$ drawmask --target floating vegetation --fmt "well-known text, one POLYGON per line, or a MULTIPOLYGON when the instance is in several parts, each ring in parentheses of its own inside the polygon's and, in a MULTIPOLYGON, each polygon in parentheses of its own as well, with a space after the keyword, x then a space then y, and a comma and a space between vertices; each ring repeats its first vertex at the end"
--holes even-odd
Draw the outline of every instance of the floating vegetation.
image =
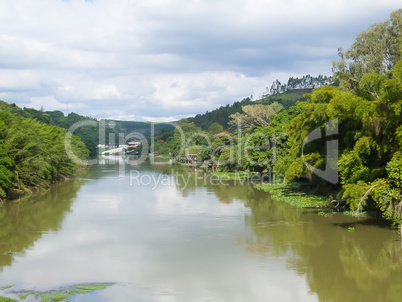
POLYGON ((0 302, 16 302, 17 300, 11 298, 5 297, 0 296, 0 302))
MULTIPOLYGON (((59 292, 55 291, 50 291, 45 293, 37 292, 20 292, 18 296, 20 300, 16 300, 12 298, 0 296, 0 302, 8 302, 21 301, 26 299, 29 295, 34 295, 35 299, 33 300, 37 301, 40 299, 41 302, 49 302, 70 301, 72 296, 78 294, 87 294, 98 290, 102 290, 115 283, 101 283, 99 284, 90 284, 77 286, 73 286, 67 289, 63 289, 63 290, 59 292)), ((2 290, 9 289, 13 285, 7 285, 0 288, 2 290)), ((30 300, 34 299, 32 296, 30 300)))
POLYGON ((43 294, 41 297, 41 302, 48 302, 55 301, 53 302, 68 300, 71 298, 66 294, 64 293, 54 292, 52 295, 48 294, 43 294))
POLYGON ((284 185, 280 184, 261 184, 254 186, 257 189, 259 189, 269 193, 274 200, 283 201, 297 207, 302 208, 325 208, 330 206, 330 202, 328 197, 316 195, 306 194, 305 189, 301 184, 292 183, 284 185))
POLYGON ((328 217, 332 217, 333 213, 333 212, 324 211, 320 211, 319 213, 318 211, 318 215, 321 216, 328 217))
POLYGON ((70 295, 79 294, 86 294, 90 292, 89 290, 82 290, 72 289, 68 289, 70 290, 66 290, 65 292, 70 295))
POLYGON ((0 290, 4 290, 8 289, 12 287, 12 285, 8 285, 0 287, 0 290))
POLYGON ((96 284, 85 286, 75 286, 75 288, 79 288, 78 289, 91 291, 96 290, 102 290, 111 285, 113 285, 113 283, 106 283, 104 284, 96 284))
POLYGON ((348 232, 355 232, 355 228, 353 227, 348 227, 347 231, 348 229, 348 232))
POLYGON ((20 299, 22 300, 26 298, 33 293, 29 292, 27 293, 23 293, 19 294, 20 299))
POLYGON ((368 215, 368 213, 366 212, 349 211, 348 211, 344 211, 343 214, 344 215, 358 217, 367 217, 368 215))

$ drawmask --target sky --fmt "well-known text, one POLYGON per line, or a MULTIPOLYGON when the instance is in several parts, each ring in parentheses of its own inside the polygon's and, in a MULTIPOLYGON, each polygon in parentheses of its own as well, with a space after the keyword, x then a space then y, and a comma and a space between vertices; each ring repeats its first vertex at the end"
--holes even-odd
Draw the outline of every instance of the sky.
POLYGON ((24 107, 77 113, 91 117, 143 121, 171 121, 205 112, 250 96, 257 100, 276 79, 286 83, 288 78, 306 75, 331 75, 332 61, 338 59, 338 46, 348 49, 359 33, 369 28, 371 24, 386 21, 392 11, 401 8, 400 0, 334 0, 330 1, 314 0, 148 0, 144 1, 124 0, 0 0, 0 99, 24 107))

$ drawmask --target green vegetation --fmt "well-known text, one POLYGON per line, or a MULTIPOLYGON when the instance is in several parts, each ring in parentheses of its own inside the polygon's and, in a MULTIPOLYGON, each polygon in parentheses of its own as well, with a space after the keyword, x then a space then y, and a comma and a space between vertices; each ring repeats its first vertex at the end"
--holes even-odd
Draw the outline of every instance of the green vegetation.
POLYGON ((374 24, 366 31, 364 31, 357 36, 356 40, 350 48, 346 51, 339 47, 339 52, 340 60, 333 63, 333 68, 334 74, 340 81, 340 86, 359 95, 363 92, 360 82, 363 76, 372 72, 379 74, 384 74, 393 69, 398 61, 402 59, 401 35, 402 33, 402 8, 391 13, 390 19, 378 24, 374 24))
POLYGON ((348 227, 347 231, 348 229, 348 232, 354 232, 355 230, 355 228, 353 227, 348 227))
POLYGON ((326 210, 328 211, 319 211, 318 214, 319 216, 330 217, 335 213, 331 211, 326 210))
POLYGON ((41 297, 41 302, 48 302, 52 301, 53 302, 69 300, 70 298, 67 294, 63 293, 55 292, 51 294, 53 295, 47 294, 43 294, 41 297))
MULTIPOLYGON (((60 111, 45 111, 28 108, 20 108, 14 104, 9 104, 3 101, 0 101, 0 110, 7 111, 21 117, 32 119, 47 125, 60 127, 61 128, 68 129, 75 124, 81 122, 93 123, 90 125, 86 125, 78 128, 73 132, 82 140, 89 151, 89 157, 94 158, 97 154, 97 146, 99 143, 99 128, 100 124, 96 119, 79 115, 75 113, 71 113, 66 116, 60 111)), ((116 138, 116 143, 118 140, 118 132, 111 127, 108 127, 108 123, 105 123, 105 139, 107 144, 109 141, 109 135, 114 134, 116 138)))
POLYGON ((349 211, 345 211, 344 210, 343 215, 349 216, 360 217, 366 217, 372 215, 370 216, 375 216, 373 212, 365 212, 349 211))
POLYGON ((0 296, 0 302, 16 302, 17 300, 11 298, 0 296))
POLYGON ((4 290, 8 289, 12 287, 12 285, 6 285, 1 287, 0 286, 0 290, 4 290))
POLYGON ((307 89, 297 89, 273 95, 263 95, 261 99, 253 100, 252 97, 248 97, 240 101, 235 102, 231 105, 222 106, 219 108, 203 114, 199 114, 192 118, 187 118, 188 122, 192 123, 203 130, 208 131, 212 124, 217 123, 223 127, 223 130, 229 130, 230 127, 229 122, 231 121, 230 116, 237 113, 241 113, 244 106, 261 104, 262 105, 270 105, 275 102, 281 104, 285 109, 289 109, 291 106, 295 105, 297 101, 305 101, 304 94, 309 93, 313 90, 309 88, 307 89))
MULTIPOLYGON (((116 133, 130 134, 135 132, 146 137, 151 136, 151 123, 149 122, 124 121, 118 120, 111 120, 107 119, 106 123, 110 129, 112 126, 116 133)), ((173 130, 174 126, 169 124, 163 123, 153 123, 154 130, 156 134, 156 132, 173 130)), ((136 138, 141 140, 141 137, 136 138)))
MULTIPOLYGON (((274 197, 298 206, 309 207, 319 207, 327 204, 326 198, 306 197, 310 189, 319 194, 331 192, 340 200, 346 201, 348 208, 357 213, 367 209, 380 212, 382 216, 396 224, 402 224, 402 46, 402 9, 391 14, 390 20, 373 26, 358 36, 355 42, 347 52, 340 51, 340 60, 334 63, 334 80, 339 83, 339 87, 329 85, 317 88, 304 95, 306 101, 299 101, 288 107, 274 98, 289 88, 307 88, 315 86, 313 79, 307 76, 301 79, 289 79, 288 85, 282 85, 278 80, 271 88, 273 94, 255 102, 250 98, 196 117, 178 122, 182 130, 175 129, 171 137, 166 139, 166 151, 174 156, 186 157, 187 153, 180 154, 181 148, 195 148, 192 156, 200 162, 205 160, 216 163, 220 172, 267 173, 286 182, 308 182, 307 189, 299 194, 294 186, 284 187, 265 185, 259 187, 272 193, 274 197), (210 127, 218 129, 216 122, 226 129, 232 125, 232 133, 226 131, 213 135, 216 131, 210 131, 210 127), (322 171, 333 171, 331 180, 322 178, 322 171), (316 137, 309 142, 305 139, 314 133, 316 137), (336 141, 337 146, 329 145, 330 141, 336 141)), ((326 85, 330 82, 329 78, 321 77, 319 82, 326 85)))
POLYGON ((107 283, 103 284, 95 284, 84 286, 74 286, 79 289, 91 291, 92 290, 102 290, 108 287, 109 286, 113 285, 113 283, 107 283))
POLYGON ((86 294, 90 292, 89 290, 82 290, 72 289, 68 289, 67 291, 66 289, 66 293, 70 295, 81 294, 86 294))
POLYGON ((306 75, 301 78, 292 78, 294 77, 289 78, 287 84, 283 84, 278 80, 274 81, 270 88, 266 87, 267 92, 266 95, 274 95, 291 91, 297 89, 312 89, 314 88, 332 84, 332 78, 330 77, 320 75, 316 77, 310 75, 306 75))
MULTIPOLYGON (((20 300, 25 300, 29 295, 33 295, 37 298, 41 297, 41 301, 44 302, 70 301, 72 295, 81 294, 87 294, 93 291, 102 290, 115 283, 103 283, 101 284, 92 284, 80 286, 74 286, 74 287, 61 292, 54 291, 47 293, 42 294, 39 292, 34 293, 32 292, 20 293, 19 296, 20 300)), ((7 302, 18 301, 7 297, 0 297, 0 302, 7 302)), ((1 290, 7 289, 13 286, 2 286, 1 290)))
POLYGON ((292 183, 287 185, 271 184, 260 184, 255 186, 255 188, 263 190, 270 193, 271 196, 274 200, 283 201, 294 206, 302 208, 324 208, 330 206, 330 201, 328 197, 318 195, 314 195, 308 194, 308 188, 298 183, 292 183))
MULTIPOLYGON (((47 188, 53 183, 67 178, 74 175, 80 164, 73 162, 65 151, 65 144, 66 130, 59 127, 47 125, 35 120, 16 115, 8 111, 0 111, 0 199, 8 198, 12 199, 41 188, 47 188)), ((71 144, 72 150, 77 157, 83 160, 88 158, 88 151, 83 142, 74 134, 71 138, 71 144)))
POLYGON ((20 299, 22 300, 26 298, 33 293, 29 292, 27 293, 23 293, 19 294, 20 299))

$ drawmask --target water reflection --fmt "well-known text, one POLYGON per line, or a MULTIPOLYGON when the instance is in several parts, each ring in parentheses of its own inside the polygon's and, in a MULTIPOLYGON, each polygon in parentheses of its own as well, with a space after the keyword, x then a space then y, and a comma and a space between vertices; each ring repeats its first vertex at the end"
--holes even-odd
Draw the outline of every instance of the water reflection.
POLYGON ((17 201, 10 202, 0 208, 0 272, 5 265, 11 265, 14 255, 20 254, 33 245, 45 233, 51 231, 57 231, 60 227, 65 215, 71 210, 71 206, 77 192, 83 183, 81 180, 73 180, 58 185, 54 188, 46 192, 27 198, 17 201))
POLYGON ((376 226, 368 219, 357 220, 338 213, 328 217, 319 216, 316 212, 310 212, 292 208, 282 202, 268 201, 259 198, 251 199, 245 203, 251 210, 252 214, 246 217, 246 222, 253 230, 255 236, 246 236, 241 242, 250 252, 271 257, 283 257, 287 259, 288 267, 307 277, 311 292, 317 293, 320 301, 400 301, 402 294, 402 253, 400 240, 394 231, 376 226), (356 232, 347 231, 347 226, 355 226, 356 232))
POLYGON ((0 256, 2 266, 7 265, 0 276, 5 280, 19 282, 26 288, 44 288, 89 282, 118 282, 116 286, 99 293, 96 301, 232 301, 374 301, 400 301, 402 264, 401 247, 398 235, 388 229, 374 226, 366 219, 357 219, 337 214, 330 217, 319 216, 316 212, 294 208, 285 203, 272 201, 267 194, 248 185, 236 186, 231 180, 217 186, 202 169, 175 167, 168 165, 152 165, 148 162, 138 166, 124 166, 125 177, 119 177, 119 158, 111 156, 100 161, 101 165, 91 167, 83 178, 86 184, 79 191, 82 181, 65 190, 55 190, 54 195, 20 204, 11 204, 1 212, 1 251, 13 250, 21 253, 0 256), (167 185, 159 185, 130 182, 131 170, 149 179, 168 179, 167 185), (352 233, 347 231, 347 226, 354 226, 356 231, 352 233))
POLYGON ((204 175, 203 171, 199 169, 179 167, 174 170, 170 166, 157 170, 162 173, 180 173, 184 177, 178 180, 178 188, 183 196, 189 196, 200 187, 206 187, 209 192, 215 194, 221 203, 229 204, 236 200, 242 201, 246 207, 250 209, 252 213, 245 213, 245 223, 254 231, 238 238, 238 244, 245 247, 248 252, 264 257, 282 258, 287 260, 288 268, 306 276, 311 292, 317 293, 320 301, 400 301, 402 294, 402 253, 400 239, 397 233, 388 229, 377 226, 375 221, 368 219, 357 219, 339 214, 333 214, 328 217, 319 216, 316 211, 312 211, 295 208, 285 203, 271 200, 266 193, 254 190, 251 186, 234 186, 232 182, 227 182, 223 185, 212 185, 208 175, 204 175), (355 226, 356 232, 351 233, 346 230, 350 226, 355 226))

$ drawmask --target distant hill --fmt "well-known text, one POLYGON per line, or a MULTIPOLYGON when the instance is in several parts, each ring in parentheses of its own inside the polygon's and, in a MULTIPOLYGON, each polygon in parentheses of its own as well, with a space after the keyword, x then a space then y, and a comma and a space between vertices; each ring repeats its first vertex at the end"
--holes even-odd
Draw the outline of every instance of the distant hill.
POLYGON ((271 95, 255 101, 248 97, 241 101, 235 102, 231 105, 221 106, 221 107, 211 111, 203 114, 199 114, 194 117, 186 119, 190 122, 194 122, 194 124, 204 130, 208 130, 210 125, 216 122, 222 125, 226 131, 229 129, 228 123, 230 119, 229 116, 236 113, 242 111, 242 106, 250 105, 255 104, 261 104, 268 105, 277 102, 283 105, 285 109, 289 109, 291 106, 295 105, 297 101, 306 101, 304 94, 311 93, 313 89, 309 88, 303 89, 296 89, 287 91, 287 92, 271 95))
POLYGON ((133 121, 128 121, 114 120, 108 119, 106 121, 109 127, 113 127, 119 133, 123 133, 126 135, 132 133, 139 133, 146 137, 151 136, 152 127, 152 123, 153 125, 155 134, 163 129, 169 130, 174 128, 172 125, 164 123, 139 122, 133 121))
MULTIPOLYGON (((52 111, 38 110, 31 108, 21 108, 14 104, 10 104, 0 100, 0 110, 6 110, 20 116, 31 118, 46 124, 68 129, 77 122, 86 121, 94 121, 98 122, 98 120, 90 117, 80 115, 72 112, 65 116, 63 112, 59 111, 52 111)), ((105 139, 107 144, 109 141, 109 134, 115 134, 115 142, 119 142, 118 134, 122 133, 125 135, 132 133, 139 133, 147 137, 151 135, 151 122, 122 121, 118 120, 106 120, 106 135, 105 139)), ((99 143, 99 130, 96 128, 88 126, 84 126, 77 129, 74 133, 81 138, 90 152, 90 156, 93 157, 97 155, 97 146, 99 143)), ((164 129, 169 130, 175 128, 171 125, 162 123, 154 123, 154 132, 160 132, 164 129)))

